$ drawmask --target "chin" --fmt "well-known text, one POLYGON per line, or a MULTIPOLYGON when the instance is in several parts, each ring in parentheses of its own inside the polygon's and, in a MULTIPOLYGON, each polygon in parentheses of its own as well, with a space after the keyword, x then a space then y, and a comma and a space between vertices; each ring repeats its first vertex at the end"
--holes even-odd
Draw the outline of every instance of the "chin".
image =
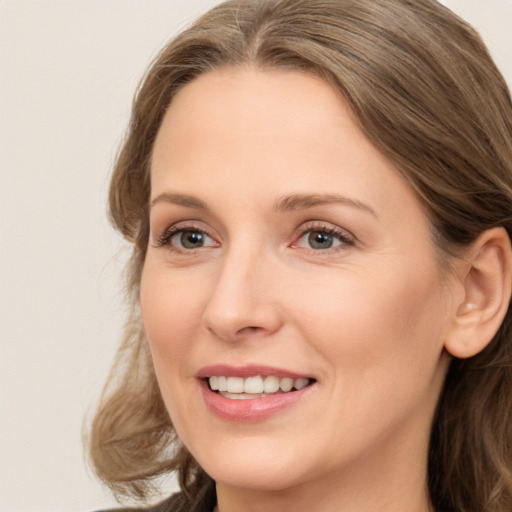
POLYGON ((228 486, 243 489, 250 489, 256 491, 279 491, 288 489, 302 482, 307 478, 311 478, 311 474, 307 477, 301 474, 304 467, 304 461, 300 457, 301 449, 293 450, 293 455, 282 450, 277 450, 269 443, 254 443, 250 441, 234 442, 226 450, 207 451, 203 449, 198 452, 202 455, 196 459, 204 470, 218 483, 228 486))
POLYGON ((296 473, 289 467, 279 468, 262 464, 259 465, 245 461, 241 466, 237 465, 227 464, 221 468, 217 466, 207 473, 219 484, 235 488, 263 492, 275 492, 284 491, 293 487, 306 480, 296 473))

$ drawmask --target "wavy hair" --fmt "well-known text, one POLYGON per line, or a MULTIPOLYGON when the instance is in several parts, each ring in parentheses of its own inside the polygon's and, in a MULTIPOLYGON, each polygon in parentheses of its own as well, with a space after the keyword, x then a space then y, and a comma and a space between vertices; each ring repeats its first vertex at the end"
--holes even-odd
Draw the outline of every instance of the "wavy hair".
MULTIPOLYGON (((512 235, 512 105, 509 90, 475 29, 434 0, 230 0, 215 7, 169 43, 150 66, 135 97, 129 129, 117 158, 111 182, 109 202, 111 222, 134 247, 127 269, 126 282, 130 311, 119 352, 88 435, 90 454, 97 475, 118 494, 145 498, 151 493, 154 477, 177 470, 182 491, 173 501, 174 510, 211 510, 215 501, 213 482, 179 442, 159 392, 139 312, 139 285, 147 247, 150 186, 150 159, 155 138, 167 108, 176 93, 201 74, 220 67, 250 65, 260 69, 294 69, 319 76, 340 93, 350 107, 366 136, 396 167, 415 189, 429 216, 436 243, 444 255, 466 246, 488 228, 503 226, 512 235)), ((503 512, 512 510, 512 314, 510 308, 500 330, 485 350, 469 360, 452 360, 432 428, 428 469, 430 498, 437 511, 503 512)))

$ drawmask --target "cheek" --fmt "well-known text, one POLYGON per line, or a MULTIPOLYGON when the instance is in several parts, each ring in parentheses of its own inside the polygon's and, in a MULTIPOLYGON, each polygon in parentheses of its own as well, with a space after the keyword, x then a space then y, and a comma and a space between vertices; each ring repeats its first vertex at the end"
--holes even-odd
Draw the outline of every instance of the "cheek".
POLYGON ((190 366, 195 345, 192 340, 197 337, 201 305, 200 288, 186 280, 182 282, 176 275, 154 264, 149 257, 142 273, 140 297, 141 310, 145 331, 162 397, 177 433, 187 432, 187 418, 194 417, 193 407, 195 386, 187 385, 195 380, 194 371, 190 366))
POLYGON ((402 264, 363 272, 340 273, 340 278, 328 280, 328 286, 309 288, 320 291, 303 295, 303 302, 297 302, 297 317, 307 319, 303 324, 308 339, 315 340, 316 348, 330 363, 334 371, 339 365, 346 370, 345 374, 363 375, 370 368, 378 367, 385 371, 392 371, 391 366, 400 367, 399 375, 409 371, 414 372, 425 367, 432 371, 442 351, 446 314, 445 302, 437 269, 426 265, 421 273, 402 264))
POLYGON ((190 367, 191 352, 195 346, 191 342, 198 325, 201 297, 197 294, 198 288, 194 286, 186 286, 168 272, 156 265, 148 258, 142 274, 140 296, 141 310, 146 336, 151 353, 156 375, 163 398, 172 420, 173 424, 177 431, 185 431, 183 418, 193 417, 191 394, 190 387, 182 385, 194 379, 194 374, 190 367))
POLYGON ((302 309, 296 314, 308 319, 305 335, 329 369, 325 381, 331 401, 341 405, 325 413, 333 416, 323 435, 339 440, 338 447, 343 447, 344 437, 336 437, 338 429, 353 437, 355 447, 358 440, 374 438, 395 431, 401 425, 413 424, 418 430, 429 424, 444 378, 445 367, 441 359, 443 351, 443 294, 436 273, 428 275, 428 269, 414 280, 412 269, 407 280, 404 271, 388 267, 386 275, 379 273, 364 278, 360 275, 346 276, 342 283, 330 282, 329 287, 305 300, 302 309))
POLYGON ((180 357, 180 352, 187 346, 186 339, 190 339, 192 333, 191 328, 198 325, 198 317, 202 308, 202 300, 200 288, 189 282, 173 278, 171 274, 160 269, 150 261, 147 261, 142 274, 140 297, 142 317, 150 347, 154 357, 165 358, 172 354, 173 358, 180 357))

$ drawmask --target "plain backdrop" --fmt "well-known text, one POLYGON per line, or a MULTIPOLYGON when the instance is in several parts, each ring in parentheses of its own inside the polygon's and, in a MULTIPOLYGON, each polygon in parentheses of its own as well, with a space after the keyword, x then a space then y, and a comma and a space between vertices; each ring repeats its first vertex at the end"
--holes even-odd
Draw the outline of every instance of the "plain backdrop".
MULTIPOLYGON (((94 407, 114 354, 123 320, 119 275, 127 251, 122 242, 109 226, 105 216, 109 171, 127 122, 133 92, 150 59, 170 37, 218 1, 214 0, 0 0, 0 512, 84 512, 116 504, 85 466, 81 437, 83 420, 94 407)), ((512 0, 444 0, 448 5, 479 29, 510 84, 512 80, 512 0)))

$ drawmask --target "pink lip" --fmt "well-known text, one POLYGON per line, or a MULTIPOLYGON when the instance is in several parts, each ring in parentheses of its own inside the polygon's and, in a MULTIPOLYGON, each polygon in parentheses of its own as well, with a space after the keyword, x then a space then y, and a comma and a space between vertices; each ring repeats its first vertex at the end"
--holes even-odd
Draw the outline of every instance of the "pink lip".
POLYGON ((222 364, 208 366, 203 368, 197 373, 196 378, 203 379, 212 376, 231 376, 238 377, 265 376, 273 375, 282 378, 288 377, 291 378, 311 378, 307 375, 301 374, 283 369, 261 365, 252 364, 241 366, 233 366, 222 364))
POLYGON ((232 421, 247 422, 262 421, 294 405, 306 396, 316 384, 313 384, 301 389, 286 393, 279 393, 260 398, 241 400, 228 399, 210 389, 206 378, 213 375, 242 377, 275 375, 282 378, 287 377, 294 378, 307 378, 306 376, 286 370, 256 365, 248 365, 241 367, 234 367, 226 365, 213 365, 201 369, 197 375, 202 395, 208 408, 218 417, 232 421))
POLYGON ((224 419, 235 421, 255 422, 264 420, 277 413, 291 406, 301 400, 305 394, 309 392, 312 386, 308 386, 297 391, 286 393, 271 395, 266 397, 244 400, 234 400, 226 398, 217 393, 210 390, 208 383, 204 380, 200 380, 200 385, 204 400, 209 409, 216 415, 224 419))

